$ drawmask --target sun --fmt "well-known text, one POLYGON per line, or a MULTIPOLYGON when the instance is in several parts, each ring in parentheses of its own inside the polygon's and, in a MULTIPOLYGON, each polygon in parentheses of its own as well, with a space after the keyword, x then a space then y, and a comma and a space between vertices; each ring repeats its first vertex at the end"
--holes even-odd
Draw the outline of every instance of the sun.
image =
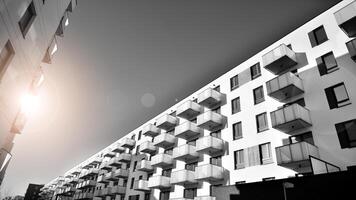
POLYGON ((39 95, 27 94, 25 94, 21 99, 21 112, 25 113, 26 115, 30 115, 38 111, 39 105, 39 95))

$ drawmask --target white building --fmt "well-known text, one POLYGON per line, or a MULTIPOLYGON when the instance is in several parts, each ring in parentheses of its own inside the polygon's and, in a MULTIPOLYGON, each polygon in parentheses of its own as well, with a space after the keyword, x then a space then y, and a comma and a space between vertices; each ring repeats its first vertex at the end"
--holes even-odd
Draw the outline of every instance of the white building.
POLYGON ((344 170, 356 164, 356 127, 356 39, 356 1, 344 0, 268 47, 146 123, 142 125, 111 145, 69 171, 64 175, 45 187, 44 192, 52 190, 59 199, 123 199, 127 200, 142 199, 190 199, 201 200, 216 199, 210 194, 212 186, 277 179, 298 175, 309 175, 344 170))

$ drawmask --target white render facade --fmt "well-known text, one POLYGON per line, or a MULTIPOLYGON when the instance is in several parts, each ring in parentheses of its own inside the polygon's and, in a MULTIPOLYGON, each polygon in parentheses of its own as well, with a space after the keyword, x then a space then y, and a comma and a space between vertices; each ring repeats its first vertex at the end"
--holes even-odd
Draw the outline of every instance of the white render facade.
POLYGON ((232 185, 236 183, 257 182, 266 179, 279 179, 299 175, 309 175, 344 170, 356 164, 356 77, 356 1, 344 0, 268 47, 146 123, 131 132, 111 145, 45 186, 44 191, 55 191, 54 198, 67 199, 186 199, 205 200, 216 199, 211 194, 211 186, 232 185), (107 174, 121 169, 129 172, 124 176, 103 180, 107 174), (99 170, 87 179, 81 177, 91 168, 99 170), (107 169, 105 163, 115 161, 122 163, 107 169), (82 189, 89 179, 93 186, 82 189), (73 192, 64 192, 69 187, 74 187, 73 192), (71 180, 80 178, 74 185, 71 180), (97 158, 97 164, 90 164, 97 158), (119 186, 122 192, 117 192, 119 186))

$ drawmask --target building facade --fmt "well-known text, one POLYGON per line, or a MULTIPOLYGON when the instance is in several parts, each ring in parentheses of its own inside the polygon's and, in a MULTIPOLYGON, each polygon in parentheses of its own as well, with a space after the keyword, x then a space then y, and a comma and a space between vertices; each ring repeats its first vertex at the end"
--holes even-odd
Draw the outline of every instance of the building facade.
POLYGON ((63 37, 65 29, 69 24, 70 13, 76 6, 76 0, 4 0, 0 2, 0 186, 4 177, 6 169, 12 156, 11 152, 14 142, 15 135, 22 133, 26 122, 30 118, 29 107, 33 106, 30 101, 38 95, 41 86, 45 79, 41 65, 44 63, 50 63, 58 48, 58 44, 61 40, 59 36, 63 37))
POLYGON ((271 45, 141 126, 46 185, 42 191, 48 199, 98 199, 113 200, 184 199, 205 200, 216 199, 212 191, 214 187, 225 186, 299 176, 305 176, 342 171, 356 165, 356 90, 356 12, 356 1, 344 0, 271 45))
POLYGON ((39 194, 41 189, 44 185, 42 184, 29 184, 25 194, 24 200, 38 200, 39 198, 39 194))

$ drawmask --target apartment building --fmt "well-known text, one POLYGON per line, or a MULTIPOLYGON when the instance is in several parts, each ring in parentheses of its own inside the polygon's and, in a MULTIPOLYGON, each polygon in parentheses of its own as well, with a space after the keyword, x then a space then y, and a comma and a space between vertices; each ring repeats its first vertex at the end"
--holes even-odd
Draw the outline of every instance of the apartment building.
POLYGON ((69 23, 69 18, 77 3, 77 0, 2 0, 0 3, 0 186, 4 177, 6 169, 12 156, 11 152, 16 134, 21 134, 27 120, 30 120, 29 109, 31 106, 31 99, 36 98, 41 86, 45 81, 45 77, 43 73, 42 63, 50 63, 59 47, 60 47, 60 42, 69 23))
POLYGON ((162 200, 177 199, 211 200, 217 198, 211 193, 214 187, 233 185, 299 176, 308 176, 345 170, 356 165, 356 86, 356 1, 344 0, 271 45, 191 95, 104 149, 47 184, 42 191, 48 198, 59 199, 104 199, 139 200, 158 199, 162 200))

